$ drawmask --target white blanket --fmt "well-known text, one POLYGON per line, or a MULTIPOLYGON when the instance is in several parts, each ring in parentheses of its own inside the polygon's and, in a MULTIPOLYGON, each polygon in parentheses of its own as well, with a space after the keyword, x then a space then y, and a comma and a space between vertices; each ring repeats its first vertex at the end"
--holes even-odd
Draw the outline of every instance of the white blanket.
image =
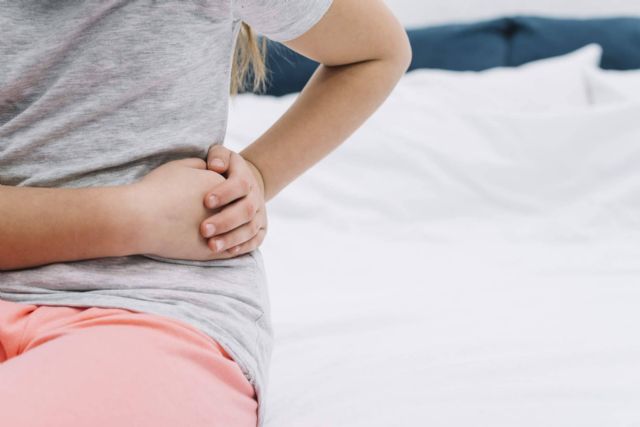
MULTIPOLYGON (((556 111, 520 111, 443 108, 438 99, 420 97, 423 82, 408 75, 371 119, 347 141, 268 203, 269 230, 262 248, 268 275, 276 340, 271 369, 267 415, 268 427, 483 426, 499 427, 640 426, 640 119, 640 103, 577 106, 556 111)), ((296 94, 280 98, 243 95, 232 102, 226 145, 238 150, 253 140, 284 112, 296 94)))

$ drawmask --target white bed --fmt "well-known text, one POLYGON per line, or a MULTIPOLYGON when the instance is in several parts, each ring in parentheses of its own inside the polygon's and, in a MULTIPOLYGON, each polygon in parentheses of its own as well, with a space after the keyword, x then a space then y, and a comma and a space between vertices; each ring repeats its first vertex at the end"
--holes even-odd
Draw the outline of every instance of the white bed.
MULTIPOLYGON (((514 69, 474 73, 417 70, 406 75, 386 102, 353 136, 268 203, 269 231, 262 247, 270 285, 271 310, 276 336, 270 378, 266 423, 267 427, 357 427, 361 426, 500 427, 640 426, 640 92, 620 90, 622 84, 640 88, 640 74, 615 75, 596 69, 599 50, 593 46, 576 53, 514 69)), ((244 94, 232 101, 226 145, 237 151, 252 141, 285 111, 297 94, 276 98, 244 94)))

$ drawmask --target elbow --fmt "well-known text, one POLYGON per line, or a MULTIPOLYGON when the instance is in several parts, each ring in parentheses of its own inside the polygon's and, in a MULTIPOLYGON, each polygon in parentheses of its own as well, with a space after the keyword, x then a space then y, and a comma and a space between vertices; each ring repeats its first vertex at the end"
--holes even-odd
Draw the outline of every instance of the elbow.
POLYGON ((388 43, 384 58, 388 63, 392 63, 397 72, 400 76, 408 71, 412 62, 413 58, 412 48, 407 33, 401 26, 397 31, 394 32, 393 40, 388 43))
POLYGON ((396 49, 397 53, 398 63, 402 70, 403 74, 408 71, 411 65, 413 58, 413 54, 411 44, 407 33, 404 29, 400 34, 396 49))

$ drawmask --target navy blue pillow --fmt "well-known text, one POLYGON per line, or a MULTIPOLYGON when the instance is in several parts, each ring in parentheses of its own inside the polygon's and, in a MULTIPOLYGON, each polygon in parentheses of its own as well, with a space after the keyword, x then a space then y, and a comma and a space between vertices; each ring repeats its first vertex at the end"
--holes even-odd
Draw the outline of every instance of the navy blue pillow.
POLYGON ((600 44, 603 48, 602 68, 622 70, 640 68, 640 18, 565 19, 534 17, 512 17, 515 28, 511 41, 511 51, 508 65, 515 66, 538 59, 565 54, 593 42, 600 44))
POLYGON ((498 66, 506 66, 508 52, 507 37, 512 28, 508 19, 503 18, 499 19, 463 24, 454 24, 412 29, 407 31, 413 49, 413 59, 409 70, 421 68, 433 68, 460 71, 479 71, 498 66))

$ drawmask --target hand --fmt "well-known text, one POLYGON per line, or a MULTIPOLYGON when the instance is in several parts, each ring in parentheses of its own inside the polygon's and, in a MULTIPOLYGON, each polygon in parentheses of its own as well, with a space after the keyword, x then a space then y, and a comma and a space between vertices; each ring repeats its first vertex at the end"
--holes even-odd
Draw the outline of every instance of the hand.
POLYGON ((213 171, 207 170, 205 161, 199 158, 187 158, 168 162, 153 170, 137 182, 131 184, 131 200, 135 207, 136 218, 139 218, 135 236, 139 242, 139 253, 149 254, 167 258, 197 260, 208 260, 222 258, 212 252, 207 245, 207 240, 200 235, 198 227, 204 219, 209 217, 212 211, 203 204, 203 197, 213 188, 226 180, 223 176, 213 171))
POLYGON ((210 208, 222 208, 219 212, 201 222, 200 230, 203 236, 208 239, 208 245, 211 250, 226 257, 231 257, 250 252, 259 246, 265 238, 268 224, 264 196, 265 190, 263 177, 257 167, 240 155, 219 144, 215 144, 209 148, 207 163, 210 170, 220 173, 227 173, 227 180, 217 185, 206 195, 205 205, 210 208), (217 247, 219 241, 221 246, 217 247))

